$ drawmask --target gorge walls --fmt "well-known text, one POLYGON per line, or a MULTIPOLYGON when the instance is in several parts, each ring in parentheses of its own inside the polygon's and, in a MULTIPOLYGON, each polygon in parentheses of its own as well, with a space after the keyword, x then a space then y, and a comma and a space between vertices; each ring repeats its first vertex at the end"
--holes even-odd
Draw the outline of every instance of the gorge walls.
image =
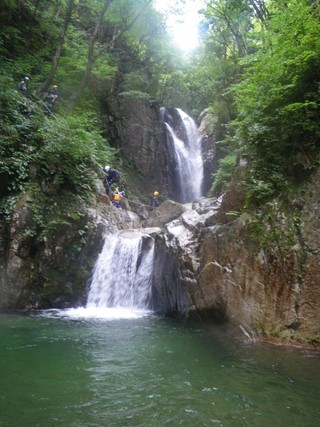
MULTIPOLYGON (((320 204, 320 172, 314 175, 312 182, 306 185, 303 198, 296 200, 285 210, 275 200, 266 216, 260 220, 248 213, 240 215, 246 194, 242 184, 246 166, 238 166, 232 184, 222 198, 201 197, 186 206, 168 199, 156 209, 143 211, 143 204, 132 212, 129 199, 127 209, 118 210, 112 206, 100 183, 89 207, 81 207, 81 214, 78 219, 48 235, 40 243, 25 231, 30 229, 32 201, 26 194, 16 203, 10 227, 0 220, 0 310, 70 307, 85 304, 92 269, 102 248, 105 233, 112 234, 121 230, 144 227, 159 227, 161 231, 155 235, 154 266, 152 277, 152 307, 158 313, 188 317, 193 316, 230 323, 245 330, 251 338, 260 335, 281 340, 313 344, 316 348, 320 342, 320 234, 319 208, 320 204)), ((132 159, 136 169, 143 178, 145 191, 158 185, 170 194, 170 179, 167 174, 167 140, 163 138, 159 109, 147 107, 141 100, 141 107, 123 106, 128 115, 124 132, 126 144, 123 149, 132 159), (130 120, 129 113, 135 117, 130 120), (139 140, 142 144, 139 152, 139 140)), ((214 133, 202 124, 201 129, 205 146, 204 165, 214 152, 214 133)))

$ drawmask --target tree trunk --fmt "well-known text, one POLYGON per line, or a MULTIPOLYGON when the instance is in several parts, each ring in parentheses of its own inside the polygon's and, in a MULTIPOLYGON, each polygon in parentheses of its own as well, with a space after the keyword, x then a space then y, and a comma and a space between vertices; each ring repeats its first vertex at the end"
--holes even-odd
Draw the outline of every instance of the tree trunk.
POLYGON ((73 111, 79 100, 82 96, 86 87, 87 87, 95 59, 94 50, 95 43, 100 32, 102 26, 103 20, 104 15, 109 7, 113 0, 106 0, 98 15, 97 21, 92 35, 89 40, 87 62, 85 72, 80 84, 79 88, 77 92, 69 104, 68 112, 70 113, 73 111))
POLYGON ((250 0, 249 2, 253 8, 257 16, 260 20, 263 23, 267 18, 269 14, 268 15, 268 11, 265 6, 264 1, 258 0, 250 0))
POLYGON ((46 79, 40 87, 39 92, 40 93, 47 91, 49 87, 53 82, 58 65, 60 59, 61 53, 68 27, 70 23, 73 9, 75 0, 69 0, 66 14, 63 26, 60 33, 56 49, 54 56, 52 60, 51 68, 48 75, 46 79))
MULTIPOLYGON (((103 17, 106 11, 112 2, 114 0, 106 0, 103 7, 99 13, 96 25, 93 33, 89 41, 88 52, 88 56, 87 63, 85 71, 84 76, 80 84, 79 89, 69 104, 68 113, 72 113, 75 107, 82 96, 89 82, 89 81, 94 63, 99 56, 99 54, 95 54, 95 43, 101 30, 103 17)), ((149 5, 153 0, 148 0, 141 10, 137 13, 129 23, 122 28, 114 32, 111 39, 105 46, 109 48, 112 47, 119 36, 132 27, 148 4, 149 5)))

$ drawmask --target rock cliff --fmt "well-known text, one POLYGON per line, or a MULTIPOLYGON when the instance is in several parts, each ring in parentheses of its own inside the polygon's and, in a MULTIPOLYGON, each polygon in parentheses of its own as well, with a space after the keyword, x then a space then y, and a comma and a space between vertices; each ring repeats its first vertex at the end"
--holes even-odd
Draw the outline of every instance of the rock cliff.
POLYGON ((243 190, 237 181, 221 199, 201 199, 192 204, 187 211, 165 225, 163 235, 158 237, 154 276, 154 308, 169 315, 178 313, 188 316, 197 315, 204 319, 213 318, 220 322, 228 322, 238 327, 254 340, 258 336, 289 341, 312 344, 317 348, 320 344, 320 326, 319 303, 320 299, 319 272, 319 219, 317 214, 319 203, 319 173, 308 187, 303 206, 300 202, 298 209, 295 200, 291 211, 285 211, 275 202, 268 216, 259 222, 254 215, 245 214, 234 219, 233 215, 237 210, 244 195, 243 190))

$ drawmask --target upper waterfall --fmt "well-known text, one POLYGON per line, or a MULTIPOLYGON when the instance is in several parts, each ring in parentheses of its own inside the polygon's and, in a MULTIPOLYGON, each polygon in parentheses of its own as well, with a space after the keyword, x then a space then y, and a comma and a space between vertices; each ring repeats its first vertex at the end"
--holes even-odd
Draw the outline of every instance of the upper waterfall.
POLYGON ((172 192, 175 199, 182 203, 186 203, 191 202, 203 195, 201 190, 203 178, 203 163, 201 151, 201 138, 194 121, 191 117, 180 109, 174 109, 175 114, 170 115, 169 110, 163 109, 162 112, 163 121, 167 131, 167 136, 170 142, 169 147, 171 154, 170 163, 169 167, 173 170, 172 176, 173 186, 172 192))

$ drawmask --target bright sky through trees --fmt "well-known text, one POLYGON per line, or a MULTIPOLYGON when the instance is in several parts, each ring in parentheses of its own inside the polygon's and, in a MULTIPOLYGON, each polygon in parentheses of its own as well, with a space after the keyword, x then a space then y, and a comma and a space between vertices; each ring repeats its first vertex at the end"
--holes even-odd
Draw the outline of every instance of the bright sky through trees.
POLYGON ((182 12, 184 13, 177 15, 172 12, 172 0, 156 0, 155 3, 157 9, 167 15, 167 23, 169 32, 172 34, 174 40, 179 48, 186 52, 189 52, 197 46, 199 41, 198 28, 198 24, 200 20, 200 16, 198 12, 204 5, 204 0, 186 0, 182 12))

